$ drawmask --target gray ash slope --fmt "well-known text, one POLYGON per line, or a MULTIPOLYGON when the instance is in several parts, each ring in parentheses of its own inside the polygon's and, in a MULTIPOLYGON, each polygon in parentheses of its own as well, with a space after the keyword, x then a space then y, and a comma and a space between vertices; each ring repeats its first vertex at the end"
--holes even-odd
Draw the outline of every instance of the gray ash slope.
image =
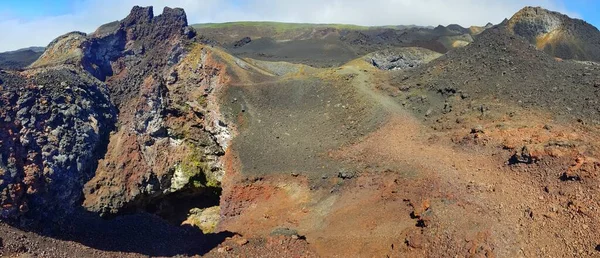
MULTIPOLYGON (((498 26, 484 32, 476 38, 475 42, 466 47, 449 52, 444 56, 424 66, 408 72, 394 75, 394 84, 404 90, 426 90, 432 97, 427 100, 428 103, 417 108, 417 113, 425 114, 429 105, 433 105, 433 113, 449 113, 453 105, 468 105, 472 98, 486 100, 490 103, 498 101, 515 104, 521 107, 543 109, 555 114, 557 118, 582 119, 596 123, 600 120, 600 66, 596 63, 573 61, 561 61, 537 49, 524 38, 509 33, 504 26, 498 26)), ((454 108, 454 113, 458 115, 462 110, 454 108)))

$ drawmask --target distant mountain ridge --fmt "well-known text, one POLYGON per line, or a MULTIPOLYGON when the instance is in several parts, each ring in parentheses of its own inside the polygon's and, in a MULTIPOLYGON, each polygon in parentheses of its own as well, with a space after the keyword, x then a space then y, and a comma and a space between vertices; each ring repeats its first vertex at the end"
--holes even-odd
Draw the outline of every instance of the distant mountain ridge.
POLYGON ((5 69, 10 69, 12 70, 17 69, 21 69, 31 64, 41 56, 45 49, 44 47, 27 47, 29 48, 24 48, 12 51, 4 52, 0 53, 0 68, 5 69))
POLYGON ((198 33, 204 42, 224 47, 234 55, 269 61, 285 61, 305 64, 317 67, 328 67, 337 66, 370 53, 390 47, 421 47, 441 53, 445 53, 449 50, 467 45, 473 41, 473 36, 488 28, 475 26, 468 28, 457 25, 431 27, 411 25, 365 26, 342 24, 317 24, 295 23, 265 22, 229 22, 225 23, 195 24, 191 25, 198 33))

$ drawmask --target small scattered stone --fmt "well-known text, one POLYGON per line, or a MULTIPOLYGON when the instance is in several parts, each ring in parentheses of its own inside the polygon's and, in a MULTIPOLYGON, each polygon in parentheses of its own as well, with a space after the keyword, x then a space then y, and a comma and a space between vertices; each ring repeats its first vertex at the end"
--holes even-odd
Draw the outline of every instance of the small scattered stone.
POLYGON ((432 114, 433 110, 431 108, 427 110, 425 114, 426 117, 428 117, 432 114))
POLYGON ((229 252, 232 248, 228 246, 222 246, 224 247, 219 247, 217 250, 218 253, 225 253, 229 252))
POLYGON ((237 244, 241 246, 245 245, 249 242, 248 240, 244 238, 241 238, 235 241, 236 243, 237 244))
POLYGON ((484 133, 484 129, 482 125, 477 125, 471 129, 471 133, 473 134, 480 133, 484 133))
POLYGON ((355 173, 346 171, 340 171, 338 174, 338 178, 345 179, 343 180, 351 179, 355 177, 355 173))

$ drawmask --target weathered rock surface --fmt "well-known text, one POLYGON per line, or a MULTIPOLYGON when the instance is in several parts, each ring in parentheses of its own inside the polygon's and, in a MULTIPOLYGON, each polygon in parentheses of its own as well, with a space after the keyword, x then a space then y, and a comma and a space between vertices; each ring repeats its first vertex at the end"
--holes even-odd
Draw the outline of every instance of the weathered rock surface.
POLYGON ((108 91, 105 84, 93 77, 72 67, 56 67, 51 69, 31 70, 21 73, 0 73, 0 81, 2 92, 0 99, 0 188, 0 203, 1 207, 0 219, 13 219, 29 211, 33 219, 44 217, 58 217, 73 212, 82 198, 81 189, 84 183, 93 176, 96 162, 106 146, 107 137, 117 119, 116 110, 109 100, 108 91))
POLYGON ((194 30, 188 27, 186 15, 182 9, 165 8, 160 16, 154 16, 152 7, 135 7, 124 20, 104 25, 90 35, 78 32, 69 33, 54 40, 41 57, 24 72, 0 74, 2 93, 0 109, 0 148, 3 152, 0 156, 2 218, 17 218, 26 213, 35 220, 46 217, 59 219, 79 209, 82 201, 85 209, 103 214, 112 214, 127 210, 147 209, 147 205, 166 206, 160 203, 170 194, 199 195, 207 188, 219 187, 223 172, 220 158, 224 153, 230 137, 229 129, 222 123, 212 94, 223 79, 220 67, 201 46, 193 42, 194 30))
POLYGON ((373 53, 367 56, 368 61, 376 67, 383 70, 400 70, 414 68, 431 61, 443 55, 441 54, 424 48, 413 47, 409 48, 389 49, 373 53))
POLYGON ((506 22, 506 26, 509 32, 524 37, 538 48, 554 56, 565 59, 572 59, 588 61, 600 61, 600 31, 590 24, 582 20, 574 19, 560 13, 549 11, 539 7, 526 7, 515 14, 511 19, 506 22))
MULTIPOLYGON (((112 76, 107 80, 111 93, 111 98, 120 110, 119 129, 110 138, 109 150, 100 162, 96 175, 84 188, 85 198, 84 205, 88 210, 105 214, 113 214, 125 210, 143 209, 155 200, 179 191, 187 191, 191 194, 200 194, 202 188, 219 186, 222 175, 219 157, 223 155, 225 146, 220 144, 210 128, 218 127, 218 119, 214 120, 208 113, 211 92, 218 84, 219 68, 211 65, 202 49, 195 47, 191 56, 188 49, 193 48, 190 38, 195 34, 187 26, 184 10, 166 8, 161 15, 154 17, 151 8, 137 8, 117 26, 113 25, 104 26, 93 35, 101 40, 123 43, 124 48, 116 59, 104 60, 110 63, 112 76)), ((110 46, 115 44, 98 44, 102 46, 110 46)), ((110 53, 115 50, 108 49, 104 52, 110 53)))
POLYGON ((220 207, 218 206, 202 209, 196 208, 191 210, 189 216, 187 220, 182 223, 185 225, 191 225, 195 226, 199 228, 206 234, 215 233, 217 227, 220 220, 220 207))

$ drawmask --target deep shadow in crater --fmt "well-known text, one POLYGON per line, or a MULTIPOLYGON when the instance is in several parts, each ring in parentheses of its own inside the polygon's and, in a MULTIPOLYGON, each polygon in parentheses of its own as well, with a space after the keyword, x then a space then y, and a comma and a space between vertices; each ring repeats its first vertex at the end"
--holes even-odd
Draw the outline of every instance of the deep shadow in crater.
POLYGON ((223 232, 212 234, 203 234, 199 228, 181 224, 190 208, 205 208, 219 204, 220 188, 204 190, 200 196, 198 192, 185 192, 178 194, 170 195, 155 201, 146 206, 146 210, 132 214, 121 215, 108 219, 99 217, 98 214, 82 210, 60 223, 42 223, 41 227, 34 230, 29 230, 41 235, 63 240, 77 242, 92 248, 105 251, 135 253, 151 256, 173 256, 180 255, 189 256, 205 254, 223 242, 225 238, 233 236, 233 232, 223 232))
POLYGON ((144 211, 150 213, 155 214, 174 224, 180 224, 186 220, 189 211, 194 208, 204 208, 218 206, 222 189, 218 187, 207 187, 205 188, 191 188, 158 198, 144 205, 145 209, 144 211))

